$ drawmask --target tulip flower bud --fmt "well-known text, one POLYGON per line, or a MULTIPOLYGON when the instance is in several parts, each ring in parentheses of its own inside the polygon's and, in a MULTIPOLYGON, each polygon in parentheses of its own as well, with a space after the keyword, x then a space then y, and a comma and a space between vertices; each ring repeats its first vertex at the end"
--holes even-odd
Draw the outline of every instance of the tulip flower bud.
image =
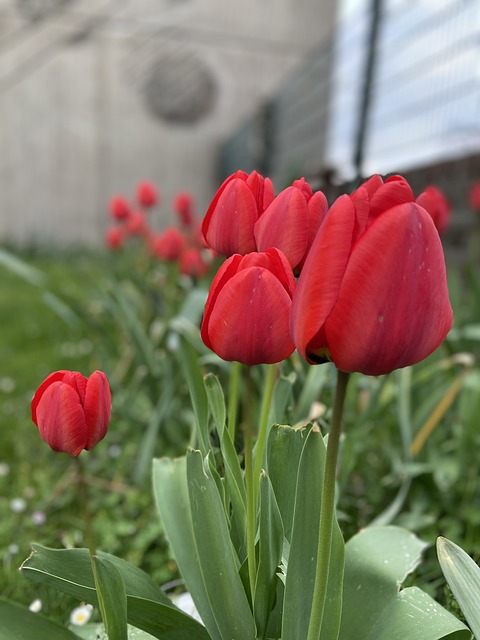
POLYGON ((205 276, 209 269, 209 265, 205 260, 200 249, 194 247, 190 247, 184 251, 180 257, 180 272, 181 274, 199 278, 205 276))
POLYGON ((451 207, 446 197, 439 189, 432 185, 426 187, 424 191, 417 197, 416 202, 425 209, 430 214, 439 233, 441 233, 447 228, 451 211, 451 207))
POLYGON ((108 382, 104 373, 96 370, 88 379, 78 372, 62 370, 50 374, 35 392, 32 402, 32 419, 39 429, 41 437, 53 450, 65 452, 77 457, 83 449, 91 450, 106 434, 111 411, 111 396, 108 382))
POLYGON ((212 283, 206 304, 201 330, 202 338, 205 344, 224 360, 240 362, 247 365, 270 364, 284 360, 293 352, 294 346, 289 333, 289 321, 293 294, 295 289, 295 280, 290 265, 282 252, 276 249, 270 249, 262 253, 251 253, 244 256, 237 254, 231 257, 221 266, 212 283))
POLYGON ((256 245, 254 235, 254 224, 274 199, 273 187, 271 181, 254 171, 249 175, 242 171, 238 171, 223 182, 207 210, 202 226, 202 232, 207 246, 222 255, 230 256, 236 253, 243 255, 256 250, 256 245))
POLYGON ((123 197, 119 196, 114 196, 110 202, 110 213, 112 217, 116 220, 122 221, 127 219, 131 214, 130 207, 127 201, 123 197))
POLYGON ((145 181, 138 184, 137 189, 137 200, 140 205, 146 208, 154 207, 158 202, 159 198, 158 193, 154 185, 150 182, 145 181))
POLYGON ((277 196, 257 221, 254 228, 254 234, 258 251, 264 251, 271 247, 276 247, 283 251, 295 273, 299 273, 320 225, 328 210, 328 204, 326 198, 322 192, 317 192, 313 195, 310 185, 303 178, 296 181, 277 196))
POLYGON ((441 242, 431 216, 413 200, 410 189, 404 178, 396 177, 385 182, 378 176, 373 177, 350 196, 346 195, 339 197, 330 209, 313 243, 300 275, 292 306, 291 323, 292 336, 299 353, 313 364, 332 360, 341 371, 379 375, 413 364, 425 358, 439 346, 446 336, 452 324, 452 312, 448 295, 444 257, 441 242))
POLYGON ((179 259, 186 246, 186 239, 180 230, 175 227, 169 227, 160 234, 155 237, 152 243, 152 252, 158 257, 164 260, 171 261, 175 261, 179 259))
POLYGON ((184 192, 179 192, 175 197, 173 201, 173 208, 179 218, 181 223, 185 226, 188 227, 192 225, 194 221, 195 215, 194 216, 193 199, 190 193, 184 192))
POLYGON ((105 236, 105 240, 106 244, 109 248, 113 250, 120 249, 123 245, 125 237, 124 230, 119 227, 110 227, 106 232, 105 236))

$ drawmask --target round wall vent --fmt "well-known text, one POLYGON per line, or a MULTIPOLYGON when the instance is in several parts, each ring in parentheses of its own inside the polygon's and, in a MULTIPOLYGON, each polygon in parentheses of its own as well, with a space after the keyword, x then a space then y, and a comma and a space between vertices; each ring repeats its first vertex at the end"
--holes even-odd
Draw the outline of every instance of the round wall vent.
POLYGON ((200 120, 210 112, 214 104, 216 92, 216 86, 212 73, 200 58, 193 53, 179 49, 168 51, 162 51, 150 64, 144 80, 143 91, 149 109, 155 117, 174 123, 185 124, 191 124, 200 120))

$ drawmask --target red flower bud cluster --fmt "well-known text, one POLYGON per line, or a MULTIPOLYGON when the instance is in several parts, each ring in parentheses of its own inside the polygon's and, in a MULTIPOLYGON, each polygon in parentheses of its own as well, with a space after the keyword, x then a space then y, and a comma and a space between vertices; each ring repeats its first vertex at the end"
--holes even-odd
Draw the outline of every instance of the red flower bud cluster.
POLYGON ((202 277, 208 273, 214 253, 205 247, 195 209, 194 199, 189 192, 179 192, 173 200, 172 207, 177 219, 178 226, 170 226, 158 233, 152 226, 148 211, 160 203, 159 192, 151 182, 143 181, 136 186, 136 202, 132 205, 124 197, 117 195, 112 198, 109 206, 110 214, 116 223, 107 229, 105 237, 106 245, 113 250, 122 249, 129 238, 136 237, 143 241, 153 255, 161 260, 178 263, 180 273, 196 278, 202 277))
POLYGON ((429 187, 416 199, 407 181, 402 176, 393 176, 384 181, 379 175, 373 176, 350 195, 342 195, 329 207, 322 192, 315 193, 304 179, 297 180, 275 197, 270 181, 255 172, 249 175, 239 170, 221 185, 204 218, 202 229, 205 241, 212 249, 229 257, 215 277, 207 300, 202 326, 202 337, 206 345, 226 360, 236 360, 248 365, 282 361, 296 348, 309 363, 332 361, 343 371, 378 375, 419 362, 434 351, 445 338, 452 324, 452 312, 449 300, 443 251, 439 233, 447 224, 450 208, 443 194, 434 187, 429 187))

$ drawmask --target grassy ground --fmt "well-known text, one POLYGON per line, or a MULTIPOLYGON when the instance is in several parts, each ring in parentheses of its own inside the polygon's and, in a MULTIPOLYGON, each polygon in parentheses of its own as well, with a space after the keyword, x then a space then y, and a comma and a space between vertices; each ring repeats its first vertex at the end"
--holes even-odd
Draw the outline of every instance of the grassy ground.
MULTIPOLYGON (((33 285, 0 264, 0 312, 0 546, 3 566, 0 575, 0 594, 27 605, 40 595, 44 603, 44 613, 64 621, 68 616, 68 610, 74 603, 51 592, 41 591, 18 573, 19 564, 30 554, 30 542, 35 541, 48 546, 83 546, 83 525, 78 513, 74 460, 65 454, 55 454, 42 441, 30 416, 30 402, 37 385, 52 371, 69 368, 87 374, 97 368, 105 368, 99 333, 91 330, 84 322, 77 322, 50 297, 52 292, 60 299, 75 300, 80 311, 95 303, 92 292, 97 291, 106 270, 108 256, 77 253, 69 256, 32 255, 23 257, 29 266, 40 270, 46 280, 46 288, 33 285)), ((160 582, 168 580, 174 566, 166 555, 166 549, 157 520, 153 515, 149 487, 142 489, 134 486, 132 480, 132 461, 138 439, 121 437, 126 427, 114 415, 108 436, 85 460, 90 487, 91 508, 94 512, 97 543, 100 548, 116 553, 149 570, 160 582), (153 565, 146 566, 145 553, 158 548, 153 565)))

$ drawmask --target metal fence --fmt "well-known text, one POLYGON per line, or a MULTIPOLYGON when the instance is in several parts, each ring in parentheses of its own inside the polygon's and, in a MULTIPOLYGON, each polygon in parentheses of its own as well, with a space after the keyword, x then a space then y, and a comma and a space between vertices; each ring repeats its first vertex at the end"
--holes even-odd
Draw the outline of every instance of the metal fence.
POLYGON ((304 175, 320 184, 350 180, 357 174, 398 172, 480 153, 480 79, 478 64, 480 57, 480 3, 476 0, 439 0, 434 3, 427 0, 359 0, 340 4, 336 28, 330 41, 313 51, 267 104, 263 105, 225 144, 221 156, 221 169, 223 177, 239 168, 249 171, 255 168, 271 176, 278 188, 288 184, 293 176, 304 175), (376 33, 371 31, 376 19, 378 26, 376 33))

